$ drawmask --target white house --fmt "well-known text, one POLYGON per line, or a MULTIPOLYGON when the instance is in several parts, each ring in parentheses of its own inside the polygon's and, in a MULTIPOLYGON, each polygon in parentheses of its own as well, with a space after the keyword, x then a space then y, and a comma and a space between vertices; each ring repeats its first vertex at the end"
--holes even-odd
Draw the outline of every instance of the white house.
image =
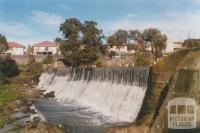
POLYGON ((8 53, 10 53, 12 55, 23 55, 24 53, 24 49, 26 48, 22 45, 15 42, 8 42, 8 46, 9 48, 7 52, 8 53))
POLYGON ((34 49, 34 55, 40 55, 49 54, 56 55, 54 54, 59 54, 59 45, 55 43, 48 41, 43 41, 39 43, 34 45, 33 47, 34 49))
POLYGON ((181 41, 168 40, 167 43, 167 44, 166 48, 164 52, 165 54, 169 54, 173 52, 178 49, 182 48, 182 46, 183 42, 181 41))
POLYGON ((133 50, 130 50, 129 52, 128 47, 127 45, 116 46, 118 45, 107 45, 107 48, 108 52, 112 52, 111 51, 115 52, 120 55, 127 54, 132 54, 136 51, 133 50))

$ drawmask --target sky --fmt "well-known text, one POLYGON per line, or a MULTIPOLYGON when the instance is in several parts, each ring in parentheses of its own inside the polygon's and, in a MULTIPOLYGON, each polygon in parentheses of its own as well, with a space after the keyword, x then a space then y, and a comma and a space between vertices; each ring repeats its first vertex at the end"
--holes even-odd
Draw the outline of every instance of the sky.
POLYGON ((21 43, 25 45, 38 43, 40 41, 44 40, 48 40, 53 41, 57 37, 61 37, 61 33, 59 32, 59 28, 60 24, 64 22, 65 19, 74 17, 79 19, 83 22, 86 20, 92 20, 97 22, 99 28, 103 29, 105 35, 109 35, 113 33, 119 29, 124 29, 128 30, 133 29, 138 29, 142 30, 146 28, 159 28, 163 33, 167 35, 169 40, 181 40, 186 39, 190 36, 192 38, 200 38, 200 0, 0 0, 0 33, 5 35, 8 41, 15 41, 21 43))

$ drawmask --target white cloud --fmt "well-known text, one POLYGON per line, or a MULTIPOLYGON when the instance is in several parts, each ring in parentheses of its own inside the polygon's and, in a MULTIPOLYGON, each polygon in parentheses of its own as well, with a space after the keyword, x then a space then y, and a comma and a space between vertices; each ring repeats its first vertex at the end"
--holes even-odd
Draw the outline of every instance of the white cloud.
POLYGON ((195 2, 200 3, 200 0, 193 0, 193 2, 195 2))
POLYGON ((49 12, 37 11, 33 11, 32 14, 32 19, 37 22, 39 23, 51 25, 58 25, 62 23, 64 19, 63 17, 55 14, 47 13, 49 12))
POLYGON ((31 29, 25 25, 18 23, 11 23, 11 24, 0 22, 0 32, 3 34, 11 36, 21 37, 25 37, 31 35, 31 29))
MULTIPOLYGON (((0 22, 0 33, 6 36, 7 40, 10 41, 16 41, 23 44, 28 41, 24 41, 24 39, 31 38, 32 36, 32 30, 30 28, 23 24, 19 23, 10 23, 0 22)), ((30 43, 30 41, 31 41, 33 40, 29 40, 30 43)))
POLYGON ((112 33, 118 29, 124 29, 128 30, 133 29, 137 29, 144 30, 142 29, 153 27, 158 28, 164 33, 168 35, 168 38, 177 40, 186 39, 188 36, 188 32, 191 31, 191 37, 196 38, 200 38, 200 18, 199 13, 193 13, 183 14, 175 13, 172 15, 165 16, 166 18, 155 19, 137 20, 132 20, 128 19, 112 21, 104 22, 102 23, 101 27, 107 35, 112 33))
POLYGON ((61 9, 66 10, 72 10, 72 6, 71 8, 70 6, 65 4, 66 5, 62 4, 60 6, 61 9))
POLYGON ((5 35, 8 41, 15 41, 22 44, 26 46, 29 44, 35 44, 39 42, 44 40, 48 40, 52 41, 56 38, 55 37, 59 35, 59 34, 54 33, 54 35, 48 35, 42 36, 38 35, 29 27, 23 24, 19 23, 12 23, 0 22, 0 34, 1 34, 5 35))
POLYGON ((137 16, 133 13, 129 13, 128 15, 127 13, 127 17, 132 18, 136 17, 137 16))

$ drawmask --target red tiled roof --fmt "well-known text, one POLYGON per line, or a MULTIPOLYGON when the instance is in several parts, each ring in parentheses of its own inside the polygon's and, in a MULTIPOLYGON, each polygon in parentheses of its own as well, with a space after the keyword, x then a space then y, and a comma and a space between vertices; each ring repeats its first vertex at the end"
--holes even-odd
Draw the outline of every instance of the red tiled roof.
POLYGON ((24 48, 24 46, 15 42, 8 42, 8 47, 13 48, 24 48))
POLYGON ((39 43, 34 45, 36 47, 57 47, 59 46, 55 43, 48 41, 43 41, 39 43))

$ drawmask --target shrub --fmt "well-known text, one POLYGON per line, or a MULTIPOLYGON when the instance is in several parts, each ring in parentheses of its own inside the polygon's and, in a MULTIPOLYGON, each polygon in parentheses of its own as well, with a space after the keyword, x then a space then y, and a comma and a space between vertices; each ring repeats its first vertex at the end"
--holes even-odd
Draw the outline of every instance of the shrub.
POLYGON ((5 83, 7 80, 6 78, 0 70, 0 85, 5 83))
POLYGON ((191 47, 200 47, 200 39, 188 39, 184 41, 183 46, 186 47, 190 48, 191 47))
POLYGON ((51 55, 47 55, 43 61, 43 64, 49 64, 53 63, 53 56, 51 55))
POLYGON ((35 55, 28 55, 28 65, 34 64, 36 62, 34 56, 35 55))
POLYGON ((111 59, 112 57, 117 55, 117 53, 113 51, 110 51, 108 55, 111 59))
POLYGON ((17 65, 15 61, 8 58, 9 59, 1 60, 0 63, 0 70, 4 76, 5 75, 7 77, 13 77, 19 74, 19 70, 17 65))
POLYGON ((144 55, 140 55, 136 58, 135 65, 138 66, 146 66, 151 65, 151 61, 150 58, 144 55))
POLYGON ((35 64, 28 65, 26 66, 26 70, 23 74, 27 76, 31 76, 40 75, 42 72, 42 64, 40 63, 33 63, 35 64))
POLYGON ((97 60, 96 62, 96 66, 99 67, 103 67, 104 65, 104 61, 102 60, 97 60))

